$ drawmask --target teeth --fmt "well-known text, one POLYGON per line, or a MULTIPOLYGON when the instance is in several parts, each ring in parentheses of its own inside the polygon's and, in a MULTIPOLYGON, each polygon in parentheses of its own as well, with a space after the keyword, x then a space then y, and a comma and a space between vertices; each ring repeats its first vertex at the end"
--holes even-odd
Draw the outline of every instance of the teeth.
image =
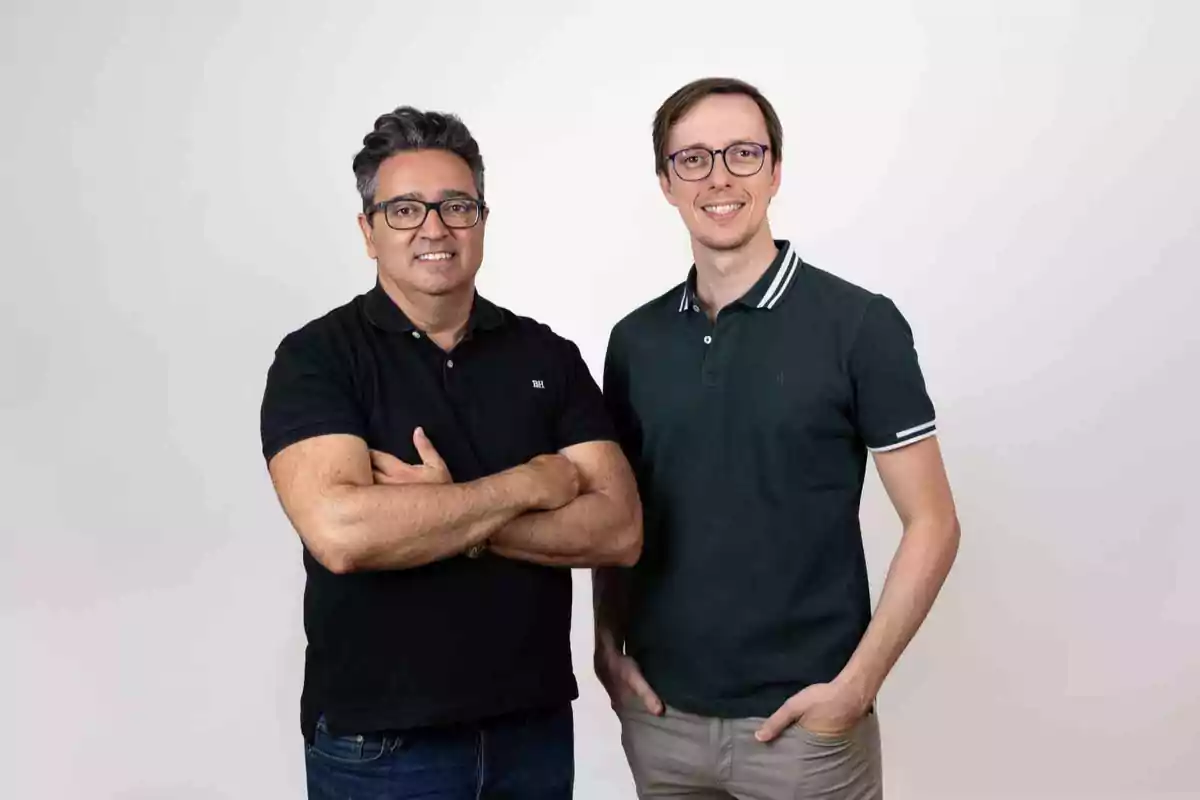
POLYGON ((729 213, 741 208, 744 205, 741 203, 733 203, 729 204, 713 205, 704 206, 704 210, 711 213, 722 214, 729 213))
POLYGON ((442 252, 432 253, 422 254, 418 256, 418 260, 431 261, 449 260, 452 256, 452 253, 442 252))

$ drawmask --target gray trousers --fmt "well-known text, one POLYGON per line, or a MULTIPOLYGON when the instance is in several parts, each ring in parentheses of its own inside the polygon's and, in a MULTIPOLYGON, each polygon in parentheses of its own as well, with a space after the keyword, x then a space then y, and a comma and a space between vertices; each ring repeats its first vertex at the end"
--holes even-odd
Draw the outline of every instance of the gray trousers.
POLYGON ((876 715, 871 712, 844 736, 817 735, 794 724, 771 743, 760 743, 753 737, 763 718, 721 719, 692 715, 668 707, 662 716, 651 715, 637 700, 622 701, 617 709, 622 728, 622 740, 639 798, 692 798, 696 800, 816 800, 882 800, 882 778, 879 727, 876 715))

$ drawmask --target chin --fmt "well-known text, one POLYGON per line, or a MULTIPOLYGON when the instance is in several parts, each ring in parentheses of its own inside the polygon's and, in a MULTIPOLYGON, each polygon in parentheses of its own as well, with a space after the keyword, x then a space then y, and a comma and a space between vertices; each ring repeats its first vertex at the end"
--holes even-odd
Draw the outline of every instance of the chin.
POLYGON ((463 279, 430 281, 418 282, 415 287, 424 294, 432 296, 441 296, 450 295, 461 291, 469 284, 469 280, 463 279))
POLYGON ((699 234, 695 237, 702 245, 711 250, 718 251, 728 251, 742 249, 754 238, 754 231, 750 230, 736 231, 723 231, 719 233, 704 232, 699 234))
POLYGON ((471 283, 472 273, 460 268, 444 271, 416 269, 406 270, 398 275, 393 274, 393 278, 397 284, 407 287, 412 290, 428 296, 443 296, 461 292, 463 288, 471 283))

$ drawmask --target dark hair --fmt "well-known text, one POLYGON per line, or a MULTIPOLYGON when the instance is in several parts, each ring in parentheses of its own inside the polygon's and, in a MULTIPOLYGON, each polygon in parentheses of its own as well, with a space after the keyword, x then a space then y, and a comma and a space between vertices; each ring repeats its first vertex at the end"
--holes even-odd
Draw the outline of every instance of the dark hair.
POLYGON ((484 200, 484 165, 478 144, 460 118, 453 114, 419 110, 410 106, 402 106, 377 118, 373 131, 363 138, 363 148, 353 158, 353 169, 364 210, 373 205, 379 167, 384 160, 399 152, 421 149, 439 149, 451 152, 461 157, 471 169, 479 199, 484 200))
POLYGON ((718 94, 740 94, 749 97, 757 104, 765 119, 769 140, 770 152, 774 163, 778 163, 782 157, 783 135, 781 123, 773 106, 755 86, 735 78, 711 77, 696 80, 678 89, 661 105, 654 117, 652 134, 655 157, 656 172, 666 174, 667 164, 666 142, 671 129, 683 116, 707 96, 718 94))

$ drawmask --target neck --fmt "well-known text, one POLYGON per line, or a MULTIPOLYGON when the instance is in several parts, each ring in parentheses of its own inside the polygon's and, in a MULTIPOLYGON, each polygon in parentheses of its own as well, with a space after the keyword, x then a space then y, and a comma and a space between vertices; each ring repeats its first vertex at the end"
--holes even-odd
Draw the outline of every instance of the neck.
POLYGON ((447 294, 429 295, 416 292, 406 292, 385 276, 380 275, 380 283, 385 292, 417 328, 424 333, 444 350, 448 351, 458 344, 465 333, 474 301, 475 288, 472 282, 447 294))
POLYGON ((715 317, 720 310, 744 295, 762 276, 779 253, 768 225, 764 224, 751 240, 739 248, 730 250, 714 250, 693 239, 692 246, 697 272, 697 295, 710 316, 715 317))

